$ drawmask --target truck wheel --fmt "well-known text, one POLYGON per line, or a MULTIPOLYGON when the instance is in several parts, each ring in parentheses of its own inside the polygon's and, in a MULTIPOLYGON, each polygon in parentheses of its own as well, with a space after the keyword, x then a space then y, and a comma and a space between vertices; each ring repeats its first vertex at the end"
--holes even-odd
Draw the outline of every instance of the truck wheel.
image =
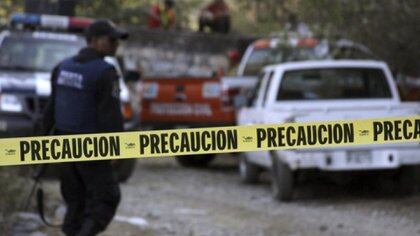
POLYGON ((176 157, 177 162, 182 166, 185 167, 201 168, 206 167, 209 165, 214 158, 215 154, 206 154, 202 155, 192 155, 188 156, 176 157))
POLYGON ((239 164, 239 172, 242 182, 250 184, 256 183, 258 182, 261 171, 261 168, 254 164, 248 161, 245 155, 242 154, 240 157, 239 164))
POLYGON ((271 185, 272 185, 273 194, 274 198, 280 201, 288 201, 292 199, 294 180, 293 172, 288 165, 281 160, 278 156, 271 154, 272 164, 272 181, 271 185))
POLYGON ((130 178, 133 173, 135 169, 136 163, 136 159, 122 159, 124 160, 119 160, 114 162, 113 165, 114 170, 117 176, 118 181, 121 182, 125 182, 130 178))
POLYGON ((399 190, 404 193, 409 194, 414 193, 419 191, 419 187, 418 186, 420 182, 420 166, 416 165, 414 166, 401 166, 399 170, 395 177, 396 178, 395 185, 398 186, 399 190))

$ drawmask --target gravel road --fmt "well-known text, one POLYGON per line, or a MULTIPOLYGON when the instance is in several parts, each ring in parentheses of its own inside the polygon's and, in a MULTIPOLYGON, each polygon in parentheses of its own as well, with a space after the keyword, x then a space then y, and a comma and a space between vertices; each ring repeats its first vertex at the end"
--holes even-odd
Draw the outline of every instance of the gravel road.
MULTIPOLYGON (((420 192, 408 194, 398 193, 389 187, 391 181, 385 176, 373 175, 363 177, 363 181, 359 180, 345 185, 334 184, 326 179, 313 176, 298 187, 293 202, 279 203, 272 198, 268 174, 263 175, 261 183, 254 185, 242 184, 238 175, 236 159, 229 156, 220 156, 208 169, 188 169, 178 166, 173 159, 167 158, 146 159, 138 161, 136 172, 128 182, 122 185, 123 198, 116 217, 103 236, 145 235, 150 236, 173 235, 186 236, 253 235, 251 236, 301 235, 420 235, 420 197, 420 192)), ((40 232, 49 235, 60 235, 57 230, 47 229, 40 232)), ((54 181, 49 185, 58 185, 54 181)))

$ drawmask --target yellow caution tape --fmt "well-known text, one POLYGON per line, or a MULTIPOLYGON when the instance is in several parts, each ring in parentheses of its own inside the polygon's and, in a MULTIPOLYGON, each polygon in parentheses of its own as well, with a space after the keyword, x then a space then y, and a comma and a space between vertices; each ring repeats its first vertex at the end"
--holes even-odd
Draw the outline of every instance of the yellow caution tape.
POLYGON ((0 139, 0 166, 85 161, 122 159, 127 158, 136 158, 222 153, 291 149, 300 149, 328 147, 342 147, 360 145, 412 142, 420 142, 420 116, 410 117, 361 120, 349 120, 330 122, 287 123, 276 125, 259 125, 201 128, 149 131, 110 133, 77 135, 31 137, 0 139))

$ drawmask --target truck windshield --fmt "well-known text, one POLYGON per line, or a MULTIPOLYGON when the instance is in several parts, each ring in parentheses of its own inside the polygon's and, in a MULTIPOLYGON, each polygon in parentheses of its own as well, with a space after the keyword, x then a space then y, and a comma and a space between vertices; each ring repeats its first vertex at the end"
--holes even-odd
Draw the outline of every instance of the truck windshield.
POLYGON ((297 70, 285 72, 277 96, 277 101, 290 100, 316 100, 339 99, 362 99, 385 98, 391 98, 391 94, 389 86, 383 71, 379 69, 359 68, 325 68, 321 69, 297 70))
POLYGON ((84 42, 80 41, 60 40, 43 38, 23 37, 14 37, 10 36, 5 38, 0 47, 0 69, 7 70, 34 71, 50 71, 61 61, 67 57, 74 55, 84 46, 84 42))
POLYGON ((301 47, 296 48, 290 47, 278 47, 274 48, 264 48, 258 49, 254 48, 251 53, 246 64, 244 71, 244 76, 257 76, 261 72, 262 68, 268 65, 282 63, 282 62, 293 61, 305 60, 316 59, 316 55, 315 48, 301 47))

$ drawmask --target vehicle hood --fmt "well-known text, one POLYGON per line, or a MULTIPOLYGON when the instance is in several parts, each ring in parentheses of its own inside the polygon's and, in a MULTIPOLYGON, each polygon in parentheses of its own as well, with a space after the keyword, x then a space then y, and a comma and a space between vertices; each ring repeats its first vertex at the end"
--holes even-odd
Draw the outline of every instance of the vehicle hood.
POLYGON ((221 80, 222 86, 227 89, 240 88, 254 88, 258 81, 258 77, 254 76, 225 76, 221 78, 221 80))
POLYGON ((28 93, 35 94, 39 96, 49 96, 51 92, 50 77, 50 73, 46 72, 0 72, 0 93, 28 93))

